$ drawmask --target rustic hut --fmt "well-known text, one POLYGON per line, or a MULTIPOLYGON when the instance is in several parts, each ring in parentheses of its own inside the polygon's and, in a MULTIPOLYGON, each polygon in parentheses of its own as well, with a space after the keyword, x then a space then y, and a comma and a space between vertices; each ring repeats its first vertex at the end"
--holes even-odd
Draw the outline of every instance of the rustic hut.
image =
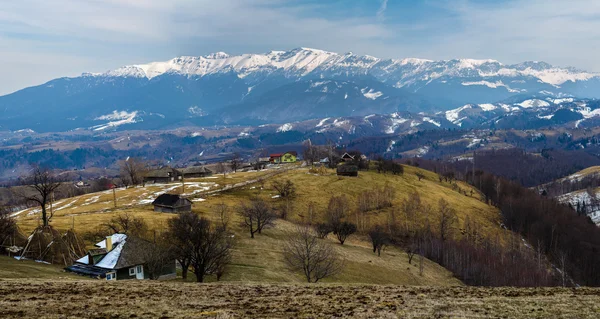
POLYGON ((345 164, 343 165, 339 165, 337 168, 337 175, 340 176, 354 176, 354 177, 358 176, 358 166, 354 165, 345 164))
POLYGON ((154 206, 154 211, 161 212, 174 213, 187 212, 191 211, 192 202, 188 199, 179 195, 175 194, 162 194, 152 203, 154 206))
POLYGON ((182 176, 181 172, 173 168, 169 167, 166 167, 159 169, 148 172, 144 177, 144 183, 167 183, 176 181, 181 180, 182 176))
POLYGON ((181 172, 184 178, 198 178, 212 176, 213 172, 209 169, 203 166, 190 166, 192 167, 188 167, 181 169, 181 172))
POLYGON ((106 237, 106 239, 96 244, 96 248, 89 251, 87 255, 79 259, 65 270, 93 278, 111 280, 139 279, 138 280, 151 278, 158 279, 167 279, 176 277, 176 265, 174 259, 167 259, 163 262, 156 264, 155 252, 155 244, 140 238, 117 233, 106 237))

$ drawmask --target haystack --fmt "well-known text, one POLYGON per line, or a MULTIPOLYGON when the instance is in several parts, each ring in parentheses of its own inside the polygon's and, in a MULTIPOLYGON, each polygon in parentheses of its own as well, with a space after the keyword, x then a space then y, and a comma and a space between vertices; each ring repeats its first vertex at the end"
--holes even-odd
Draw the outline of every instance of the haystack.
POLYGON ((38 226, 28 238, 25 248, 23 249, 20 257, 23 258, 46 262, 54 264, 62 264, 66 266, 70 265, 76 260, 86 254, 85 244, 71 229, 62 234, 51 226, 38 226))

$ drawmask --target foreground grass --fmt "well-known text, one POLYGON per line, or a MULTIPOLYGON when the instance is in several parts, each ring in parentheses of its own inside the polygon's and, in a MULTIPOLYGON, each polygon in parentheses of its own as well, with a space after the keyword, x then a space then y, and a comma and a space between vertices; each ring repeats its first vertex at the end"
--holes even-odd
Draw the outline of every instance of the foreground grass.
POLYGON ((187 284, 163 282, 103 282, 83 281, 73 282, 0 280, 0 317, 51 318, 126 318, 144 317, 153 318, 224 318, 240 317, 261 318, 305 318, 328 317, 381 318, 597 318, 600 313, 600 290, 588 288, 573 289, 557 288, 535 288, 531 289, 454 287, 449 288, 323 284, 306 285, 260 284, 187 284))
POLYGON ((65 272, 61 266, 53 265, 49 265, 44 263, 40 263, 29 260, 18 261, 12 257, 4 256, 0 255, 0 281, 2 278, 15 279, 34 278, 59 279, 72 280, 74 279, 81 280, 82 277, 71 274, 65 272))

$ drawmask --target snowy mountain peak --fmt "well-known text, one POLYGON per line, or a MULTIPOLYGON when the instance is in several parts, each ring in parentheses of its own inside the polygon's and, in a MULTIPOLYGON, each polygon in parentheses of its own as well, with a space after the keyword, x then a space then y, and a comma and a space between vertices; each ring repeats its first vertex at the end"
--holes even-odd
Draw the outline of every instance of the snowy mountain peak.
POLYGON ((468 83, 501 83, 502 85, 485 85, 491 88, 503 88, 512 93, 525 91, 516 84, 535 78, 541 83, 549 84, 557 88, 565 82, 586 81, 599 75, 570 68, 558 68, 544 62, 529 61, 513 65, 505 65, 493 59, 459 59, 436 61, 415 58, 395 59, 381 59, 368 55, 356 55, 352 53, 341 54, 312 48, 300 47, 287 51, 272 51, 262 54, 244 54, 232 56, 222 52, 218 52, 199 57, 182 56, 168 61, 126 66, 102 74, 102 76, 145 77, 149 79, 167 73, 173 73, 191 76, 203 76, 217 73, 236 72, 240 78, 259 72, 284 72, 286 77, 301 77, 311 74, 318 76, 345 75, 372 75, 380 81, 398 87, 425 85, 437 80, 445 82, 447 77, 469 78, 468 83))

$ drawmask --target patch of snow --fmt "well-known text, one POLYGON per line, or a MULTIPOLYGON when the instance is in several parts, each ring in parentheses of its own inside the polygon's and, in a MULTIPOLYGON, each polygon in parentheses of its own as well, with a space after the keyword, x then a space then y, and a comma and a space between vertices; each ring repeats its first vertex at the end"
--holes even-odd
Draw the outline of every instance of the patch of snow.
POLYGON ((289 131, 293 128, 292 124, 288 123, 287 123, 285 124, 284 124, 277 129, 277 132, 285 132, 289 131))
POLYGON ((464 110, 473 108, 472 107, 472 105, 468 104, 466 105, 465 105, 456 109, 450 110, 445 112, 446 118, 449 121, 455 124, 456 124, 459 118, 460 118, 460 113, 464 110))
POLYGON ((440 122, 438 122, 428 117, 423 117, 423 121, 431 123, 438 127, 442 126, 441 125, 440 122))
POLYGON ((110 122, 103 124, 90 127, 92 130, 97 131, 103 130, 108 128, 117 127, 125 124, 129 124, 136 123, 136 118, 139 111, 126 112, 128 111, 123 111, 117 112, 116 109, 113 113, 97 117, 93 120, 107 120, 110 122))
POLYGON ((485 104, 479 104, 478 106, 484 111, 492 111, 498 108, 495 105, 487 103, 483 103, 485 104))
POLYGON ((330 119, 331 118, 325 118, 321 120, 320 120, 318 124, 317 123, 316 127, 322 127, 325 123, 326 121, 330 119))
POLYGON ((524 91, 525 90, 519 90, 513 89, 506 85, 501 81, 491 82, 483 80, 482 81, 470 82, 462 82, 461 84, 464 86, 474 86, 472 85, 486 86, 490 88, 496 88, 503 87, 508 91, 512 93, 516 93, 524 91))
POLYGON ((375 100, 383 95, 383 93, 379 91, 375 91, 374 89, 362 88, 364 89, 361 89, 361 93, 367 98, 373 100, 375 100), (368 89, 368 91, 366 90, 368 89))
POLYGON ((518 105, 524 108, 543 107, 547 107, 551 105, 547 102, 542 100, 536 99, 529 99, 517 104, 518 105))

